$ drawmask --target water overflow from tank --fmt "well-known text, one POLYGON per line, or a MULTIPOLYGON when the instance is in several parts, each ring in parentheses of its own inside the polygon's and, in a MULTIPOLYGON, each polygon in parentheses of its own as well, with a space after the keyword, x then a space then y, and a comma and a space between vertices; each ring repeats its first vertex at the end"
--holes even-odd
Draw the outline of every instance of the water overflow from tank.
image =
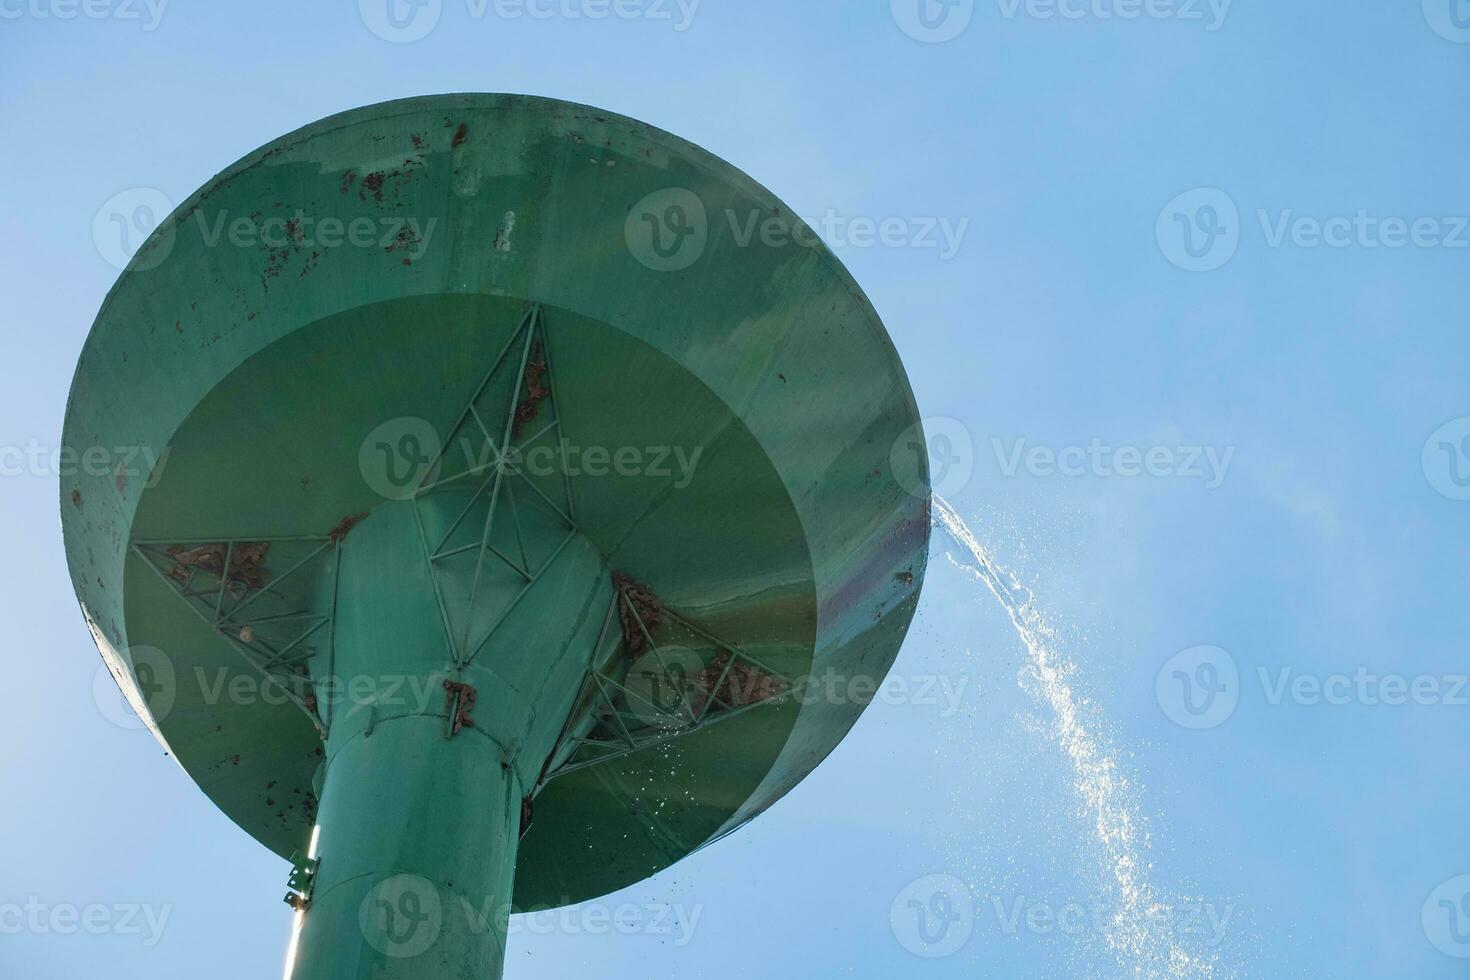
POLYGON ((1140 809, 1116 750, 1088 716, 1069 679, 1075 667, 1060 656, 1057 636, 1030 590, 1016 576, 998 565, 948 500, 934 496, 934 521, 958 547, 945 552, 955 566, 982 583, 1003 607, 1026 651, 1028 686, 1052 713, 1048 737, 1070 762, 1072 789, 1092 824, 1090 848, 1118 894, 1103 935, 1110 950, 1127 973, 1138 978, 1216 978, 1216 963, 1182 947, 1175 932, 1174 903, 1163 897, 1150 876, 1140 809))

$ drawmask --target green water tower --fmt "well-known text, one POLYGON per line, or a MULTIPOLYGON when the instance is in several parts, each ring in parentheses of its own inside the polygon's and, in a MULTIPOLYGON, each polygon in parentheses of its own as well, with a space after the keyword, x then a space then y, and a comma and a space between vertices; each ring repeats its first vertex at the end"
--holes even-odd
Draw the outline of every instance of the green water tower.
POLYGON ((288 897, 298 919, 288 975, 307 980, 500 977, 510 912, 587 901, 640 881, 739 828, 799 783, 844 737, 865 705, 823 679, 880 681, 895 660, 923 582, 929 529, 928 468, 913 394, 881 321, 842 265, 772 193, 700 148, 637 121, 583 106, 519 95, 448 95, 381 104, 325 119, 273 142, 230 167, 159 223, 107 297, 79 361, 64 425, 67 451, 137 446, 151 473, 80 471, 61 482, 65 543, 76 594, 103 657, 141 718, 213 803, 264 845, 293 863, 288 897))

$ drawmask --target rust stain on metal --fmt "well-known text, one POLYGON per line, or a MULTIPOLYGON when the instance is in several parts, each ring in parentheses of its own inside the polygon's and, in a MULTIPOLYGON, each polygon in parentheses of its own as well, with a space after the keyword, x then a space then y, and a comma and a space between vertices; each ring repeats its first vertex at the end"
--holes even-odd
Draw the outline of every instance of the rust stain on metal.
POLYGON ((451 141, 451 147, 456 148, 463 144, 467 138, 467 124, 461 121, 451 141))
POLYGON ((253 588, 259 588, 270 576, 262 565, 269 547, 269 542, 238 543, 232 550, 224 543, 207 544, 191 548, 176 545, 165 549, 176 564, 167 572, 175 581, 186 582, 193 570, 204 571, 226 579, 227 584, 238 584, 253 588), (226 551, 230 554, 228 571, 224 567, 226 551))
POLYGON ((539 404, 549 396, 550 392, 546 379, 547 367, 541 342, 537 341, 526 366, 525 375, 525 395, 516 406, 514 435, 518 436, 524 424, 535 419, 539 411, 539 404))
POLYGON ((663 608, 661 600, 645 585, 620 572, 613 572, 613 583, 621 600, 618 604, 618 611, 626 652, 632 657, 642 653, 647 646, 644 630, 639 627, 639 619, 650 636, 663 621, 663 608))
POLYGON ((352 530, 358 524, 369 516, 367 512, 363 512, 345 517, 329 532, 328 539, 333 544, 340 544, 352 530))
POLYGON ((471 715, 477 700, 477 689, 471 685, 446 679, 444 683, 447 699, 447 709, 453 713, 451 735, 457 735, 466 727, 476 727, 471 715))
POLYGON ((711 665, 691 680, 700 693, 695 697, 693 706, 696 713, 702 715, 711 696, 732 708, 756 704, 776 697, 784 692, 786 686, 783 680, 753 665, 736 659, 730 650, 721 650, 711 665))
MULTIPOLYGON (((303 250, 305 246, 305 232, 299 219, 293 218, 286 221, 285 228, 288 238, 285 243, 269 248, 267 264, 262 273, 261 282, 262 288, 268 292, 269 280, 280 276, 293 255, 303 250)), ((284 204, 278 202, 277 207, 284 208, 284 204)))
POLYGON ((528 796, 522 800, 520 819, 519 836, 523 839, 529 830, 532 823, 534 814, 532 797, 528 796))
POLYGON ((362 201, 367 199, 367 194, 371 193, 376 201, 381 203, 383 199, 383 188, 386 177, 385 173, 381 171, 376 171, 365 176, 362 180, 362 186, 359 191, 359 197, 362 201))
POLYGON ((390 242, 385 246, 385 251, 391 253, 400 249, 407 249, 420 243, 419 236, 412 226, 404 224, 390 242))

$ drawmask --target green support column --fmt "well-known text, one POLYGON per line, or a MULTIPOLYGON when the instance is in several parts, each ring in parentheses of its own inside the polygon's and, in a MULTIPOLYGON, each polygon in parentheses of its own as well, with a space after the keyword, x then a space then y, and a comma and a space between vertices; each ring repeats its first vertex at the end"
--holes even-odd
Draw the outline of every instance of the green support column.
POLYGON ((450 640, 462 618, 443 617, 435 589, 453 596, 465 583, 452 572, 431 571, 411 501, 382 506, 343 542, 334 674, 316 678, 317 697, 329 723, 315 853, 319 863, 296 946, 295 980, 482 980, 501 976, 524 798, 549 756, 581 682, 590 647, 577 641, 587 627, 579 611, 609 585, 595 550, 567 546, 541 579, 497 586, 482 570, 473 609, 495 608, 517 593, 517 616, 540 624, 547 644, 489 641, 470 661, 468 648, 450 640))
POLYGON ((368 735, 354 735, 333 750, 320 808, 319 870, 311 904, 304 917, 294 977, 303 980, 431 980, 500 977, 512 891, 522 793, 516 772, 503 766, 497 745, 485 737, 468 731, 446 740, 443 717, 409 716, 383 722, 368 735))

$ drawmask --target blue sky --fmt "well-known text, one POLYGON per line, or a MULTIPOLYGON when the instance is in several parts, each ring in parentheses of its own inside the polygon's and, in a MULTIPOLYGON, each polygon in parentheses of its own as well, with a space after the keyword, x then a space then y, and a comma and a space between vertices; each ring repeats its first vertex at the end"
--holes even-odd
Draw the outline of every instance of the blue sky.
MULTIPOLYGON (((418 11, 421 40, 395 40, 380 5, 330 4, 0 0, 4 342, 7 384, 0 386, 0 610, 10 629, 11 691, 0 739, 0 975, 47 980, 87 976, 278 976, 286 941, 285 866, 216 812, 146 734, 118 727, 93 694, 99 661, 73 601, 60 546, 55 473, 23 461, 28 447, 55 447, 74 361, 115 270, 93 228, 118 193, 148 187, 176 202, 256 145, 343 108, 419 93, 516 90, 590 103, 646 120, 709 148, 765 183, 828 236, 887 322, 946 460, 944 490, 984 544, 1037 594, 1087 721, 1127 781, 1152 888, 1181 916, 1170 934, 1225 976, 1461 976, 1470 950, 1466 758, 1470 745, 1467 576, 1470 384, 1467 300, 1470 4, 1080 0, 982 0, 918 12, 915 0, 703 0, 699 4, 627 0, 624 16, 590 19, 596 0, 518 5, 446 0, 418 11), (865 245, 850 220, 896 221, 889 245, 865 245), (51 913, 93 907, 98 936, 51 913), (928 227, 950 229, 956 247, 926 247, 928 227)), ((1159 965, 1115 951, 1106 928, 1045 928, 1049 913, 1118 904, 1092 821, 1006 614, 940 548, 897 676, 947 680, 959 703, 879 702, 815 776, 744 831, 604 904, 641 909, 633 935, 601 930, 594 915, 519 924, 506 976, 805 977, 1151 976, 1159 965), (938 874, 969 908, 944 956, 918 956, 902 910, 938 874)))

